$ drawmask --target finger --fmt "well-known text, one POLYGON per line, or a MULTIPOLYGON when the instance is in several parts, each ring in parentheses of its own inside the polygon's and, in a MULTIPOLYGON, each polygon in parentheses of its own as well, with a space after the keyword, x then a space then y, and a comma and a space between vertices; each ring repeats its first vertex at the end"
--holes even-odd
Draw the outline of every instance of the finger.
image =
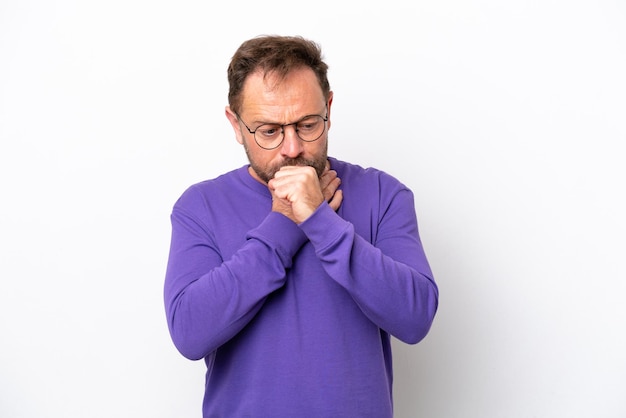
POLYGON ((339 208, 343 200, 343 194, 342 190, 337 190, 332 197, 328 203, 331 208, 336 212, 339 208))
POLYGON ((299 174, 314 175, 317 179, 317 174, 314 167, 308 166, 283 166, 275 173, 274 178, 279 178, 299 174))
POLYGON ((326 185, 327 186, 322 189, 322 192, 324 196, 324 200, 328 201, 331 199, 338 189, 342 181, 338 178, 334 178, 331 182, 326 185))
POLYGON ((323 173, 320 179, 320 185, 322 189, 326 188, 333 180, 337 178, 337 172, 333 170, 331 170, 323 173))

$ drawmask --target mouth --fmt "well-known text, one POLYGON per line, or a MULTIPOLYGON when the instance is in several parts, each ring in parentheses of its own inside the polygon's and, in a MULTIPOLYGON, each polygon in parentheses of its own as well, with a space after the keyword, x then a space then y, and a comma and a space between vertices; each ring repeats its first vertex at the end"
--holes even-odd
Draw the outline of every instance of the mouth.
POLYGON ((290 158, 286 159, 282 162, 281 166, 313 166, 312 162, 300 157, 296 158, 290 158))

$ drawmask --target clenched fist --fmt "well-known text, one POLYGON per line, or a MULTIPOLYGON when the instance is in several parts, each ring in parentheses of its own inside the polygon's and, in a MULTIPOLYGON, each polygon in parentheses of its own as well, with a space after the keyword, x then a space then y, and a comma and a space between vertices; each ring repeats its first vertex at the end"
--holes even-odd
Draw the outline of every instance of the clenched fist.
POLYGON ((309 166, 283 166, 267 184, 273 198, 272 210, 283 214, 298 224, 306 220, 324 201, 328 201, 330 206, 336 211, 340 206, 343 198, 342 191, 337 189, 341 182, 335 171, 330 169, 328 162, 326 168, 319 179, 314 168, 309 166))

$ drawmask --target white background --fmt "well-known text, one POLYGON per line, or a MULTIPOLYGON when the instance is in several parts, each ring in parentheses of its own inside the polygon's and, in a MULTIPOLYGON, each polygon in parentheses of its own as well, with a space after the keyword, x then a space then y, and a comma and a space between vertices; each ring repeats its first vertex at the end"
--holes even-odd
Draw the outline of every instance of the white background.
POLYGON ((625 157, 626 121, 626 5, 622 0, 526 1, 470 0, 356 2, 349 6, 337 1, 241 1, 237 2, 118 0, 0 0, 0 417, 200 417, 204 364, 180 357, 169 339, 163 310, 162 286, 169 243, 171 205, 187 186, 246 163, 224 114, 227 90, 226 65, 241 41, 261 33, 300 34, 318 41, 324 49, 334 95, 330 155, 390 172, 414 189, 422 238, 440 289, 440 309, 430 335, 415 347, 394 341, 396 417, 626 417, 625 157))

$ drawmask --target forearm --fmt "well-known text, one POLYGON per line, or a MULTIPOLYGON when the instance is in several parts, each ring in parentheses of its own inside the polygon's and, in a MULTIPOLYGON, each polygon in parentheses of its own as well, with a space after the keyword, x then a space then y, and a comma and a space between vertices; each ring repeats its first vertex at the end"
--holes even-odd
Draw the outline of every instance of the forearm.
POLYGON ((342 219, 328 207, 322 206, 310 219, 301 226, 315 247, 316 253, 330 277, 348 291, 366 316, 379 327, 399 339, 409 343, 416 343, 426 335, 431 325, 437 309, 438 301, 438 290, 416 232, 416 227, 398 228, 395 236, 384 237, 374 245, 356 234, 352 224, 342 219))
POLYGON ((267 296, 285 283, 285 269, 290 267, 293 254, 304 242, 305 237, 289 220, 277 214, 270 214, 260 226, 249 233, 243 246, 227 260, 223 261, 221 256, 207 237, 190 227, 191 223, 179 214, 174 214, 173 219, 173 233, 171 253, 166 277, 165 298, 167 319, 173 341, 181 353, 189 358, 199 359, 207 355, 238 333, 254 316, 262 306, 267 296))

